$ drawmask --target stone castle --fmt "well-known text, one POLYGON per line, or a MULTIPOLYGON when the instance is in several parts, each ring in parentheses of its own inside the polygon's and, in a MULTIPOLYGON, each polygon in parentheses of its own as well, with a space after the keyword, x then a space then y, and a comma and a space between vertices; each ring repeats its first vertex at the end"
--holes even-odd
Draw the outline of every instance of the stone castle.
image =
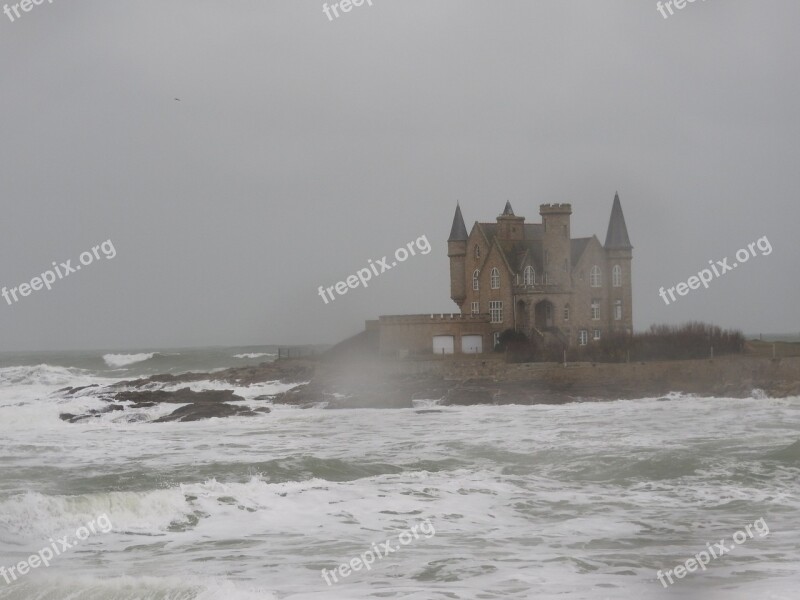
POLYGON ((460 208, 457 204, 448 242, 451 299, 458 305, 459 313, 451 314, 384 316, 367 324, 367 330, 378 331, 380 352, 384 354, 447 354, 488 352, 494 348, 502 332, 511 329, 546 342, 557 342, 565 347, 586 346, 597 342, 610 333, 632 333, 631 246, 620 201, 615 195, 604 245, 595 237, 571 238, 571 204, 541 204, 539 211, 542 223, 525 223, 525 216, 516 216, 509 202, 493 223, 475 222, 468 233, 460 208))

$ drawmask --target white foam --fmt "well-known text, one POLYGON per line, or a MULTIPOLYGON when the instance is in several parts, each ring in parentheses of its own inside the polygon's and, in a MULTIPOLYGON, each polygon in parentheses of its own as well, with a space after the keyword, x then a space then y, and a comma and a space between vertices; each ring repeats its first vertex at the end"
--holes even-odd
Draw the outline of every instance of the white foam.
POLYGON ((66 496, 52 496, 34 492, 15 495, 0 503, 0 524, 7 533, 27 539, 46 539, 56 532, 75 529, 103 515, 108 515, 114 531, 155 534, 162 533, 173 523, 183 521, 194 512, 180 488, 140 492, 114 492, 66 496))
POLYGON ((91 378, 90 372, 82 369, 56 366, 45 364, 31 366, 24 366, 0 368, 0 386, 4 387, 17 386, 29 386, 33 385, 50 386, 85 385, 91 378))
POLYGON ((102 357, 109 367, 118 368, 152 359, 157 353, 151 353, 125 354, 107 354, 102 357))

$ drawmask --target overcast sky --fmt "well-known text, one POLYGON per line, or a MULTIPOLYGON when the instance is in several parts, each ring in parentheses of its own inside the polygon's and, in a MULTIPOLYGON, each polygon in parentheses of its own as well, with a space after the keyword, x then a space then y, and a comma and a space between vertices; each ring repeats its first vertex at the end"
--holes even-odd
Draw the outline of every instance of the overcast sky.
POLYGON ((467 222, 493 221, 509 199, 517 214, 537 223, 539 203, 572 202, 573 236, 604 237, 615 191, 619 191, 634 251, 634 326, 702 320, 751 332, 800 332, 798 269, 800 98, 800 4, 795 0, 697 1, 665 20, 650 0, 376 0, 329 22, 319 1, 301 0, 53 0, 13 20, 0 13, 0 286, 15 287, 50 268, 110 239, 118 252, 10 305, 0 298, 0 349, 147 348, 205 345, 334 342, 360 331, 364 320, 383 314, 451 312, 446 243, 457 199, 467 222), (326 306, 316 292, 423 234, 432 242, 433 253, 417 256, 326 306), (766 234, 774 249, 667 306, 658 295, 659 286, 671 286, 766 234))

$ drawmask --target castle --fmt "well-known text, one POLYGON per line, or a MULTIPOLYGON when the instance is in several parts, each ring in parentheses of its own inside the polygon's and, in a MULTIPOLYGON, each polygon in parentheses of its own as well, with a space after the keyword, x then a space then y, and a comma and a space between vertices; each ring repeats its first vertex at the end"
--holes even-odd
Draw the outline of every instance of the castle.
POLYGON ((614 199, 604 245, 595 237, 571 238, 571 204, 541 204, 539 211, 542 223, 525 223, 525 217, 516 216, 509 202, 494 223, 475 222, 468 234, 459 204, 456 208, 448 242, 451 297, 460 310, 455 314, 381 316, 378 321, 368 322, 367 329, 378 330, 380 353, 427 353, 444 354, 489 352, 498 342, 501 332, 510 329, 550 342, 556 341, 565 347, 584 346, 595 343, 610 333, 632 333, 631 246, 618 194, 614 199))

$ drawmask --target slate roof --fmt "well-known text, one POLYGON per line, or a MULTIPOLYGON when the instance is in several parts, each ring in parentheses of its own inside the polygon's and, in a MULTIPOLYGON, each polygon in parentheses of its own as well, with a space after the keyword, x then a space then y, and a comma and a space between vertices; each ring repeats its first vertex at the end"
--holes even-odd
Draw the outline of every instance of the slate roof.
POLYGON ((448 241, 466 241, 468 237, 467 231, 464 222, 460 207, 458 204, 457 205, 450 234, 448 241))
POLYGON ((620 202, 618 192, 614 200, 605 243, 604 246, 608 249, 632 249, 628 234, 626 225, 620 202))
MULTIPOLYGON (((544 271, 543 258, 543 246, 542 239, 544 230, 542 224, 525 224, 525 240, 513 242, 509 241, 497 240, 507 262, 516 273, 520 273, 524 264, 531 264, 538 273, 544 271)), ((592 237, 571 239, 571 264, 575 266, 583 254, 592 237)), ((496 235, 496 223, 478 223, 486 235, 491 245, 496 235)))

